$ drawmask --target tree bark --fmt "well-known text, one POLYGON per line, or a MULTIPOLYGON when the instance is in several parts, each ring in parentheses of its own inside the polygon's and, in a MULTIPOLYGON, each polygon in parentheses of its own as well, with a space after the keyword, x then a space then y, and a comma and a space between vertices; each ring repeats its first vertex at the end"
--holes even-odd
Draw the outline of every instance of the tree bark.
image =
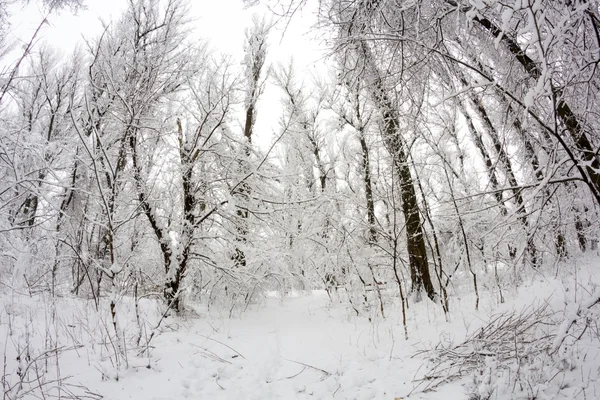
MULTIPOLYGON (((573 111, 569 105, 562 97, 562 90, 551 84, 552 100, 555 105, 555 112, 568 131, 574 144, 576 154, 580 156, 581 160, 576 157, 572 157, 572 159, 595 198, 600 204, 600 162, 598 153, 594 148, 578 117, 573 111)), ((537 80, 541 78, 542 73, 537 63, 526 54, 521 48, 517 41, 507 35, 489 19, 481 17, 475 17, 473 20, 494 37, 500 37, 500 40, 523 67, 530 77, 537 80)), ((554 136, 558 136, 559 132, 553 132, 554 136)))
POLYGON ((401 137, 399 116, 391 100, 388 95, 380 72, 374 61, 371 51, 366 42, 359 42, 357 46, 371 81, 369 87, 371 94, 383 117, 384 130, 383 135, 385 143, 393 158, 393 162, 400 180, 400 188, 403 214, 405 219, 410 271, 413 292, 419 293, 424 290, 429 298, 435 302, 437 297, 430 275, 424 235, 416 193, 408 161, 405 145, 401 137))

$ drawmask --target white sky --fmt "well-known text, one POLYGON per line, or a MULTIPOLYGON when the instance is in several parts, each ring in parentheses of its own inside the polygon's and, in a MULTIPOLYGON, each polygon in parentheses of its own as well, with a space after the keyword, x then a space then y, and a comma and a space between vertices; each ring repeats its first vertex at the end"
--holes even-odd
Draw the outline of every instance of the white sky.
MULTIPOLYGON (((231 55, 239 63, 243 57, 244 32, 251 24, 253 14, 262 14, 269 11, 262 5, 244 9, 243 0, 189 0, 193 17, 196 21, 193 27, 199 36, 208 39, 212 48, 222 53, 231 55)), ((283 36, 283 22, 271 32, 267 60, 267 65, 287 64, 292 56, 298 76, 306 76, 308 81, 311 74, 325 71, 325 46, 322 40, 316 39, 317 35, 311 28, 316 22, 316 16, 309 9, 316 10, 309 2, 309 6, 297 13, 283 36)), ((112 19, 118 19, 127 5, 126 0, 83 0, 86 8, 73 15, 66 9, 58 15, 52 15, 49 19, 49 23, 42 32, 42 39, 62 51, 67 55, 79 44, 83 43, 83 37, 92 38, 99 34, 102 28, 101 19, 108 22, 112 19)), ((280 92, 269 84, 259 104, 256 128, 256 143, 263 147, 268 146, 273 136, 272 131, 277 129, 278 118, 281 114, 279 104, 280 92)), ((44 11, 38 2, 32 1, 28 6, 12 6, 10 19, 12 24, 7 40, 9 44, 17 40, 28 41, 44 16, 44 11)), ((315 5, 317 0, 312 0, 315 5)))

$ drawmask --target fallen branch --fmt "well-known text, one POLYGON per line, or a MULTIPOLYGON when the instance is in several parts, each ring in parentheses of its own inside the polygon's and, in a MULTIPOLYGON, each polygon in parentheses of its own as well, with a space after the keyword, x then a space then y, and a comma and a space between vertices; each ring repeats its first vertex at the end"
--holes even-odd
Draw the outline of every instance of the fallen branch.
POLYGON ((537 308, 527 308, 520 312, 509 312, 497 315, 491 319, 488 323, 469 335, 463 342, 452 347, 443 347, 439 345, 430 350, 423 350, 416 353, 412 357, 427 354, 430 362, 434 363, 422 377, 413 379, 417 384, 409 395, 416 391, 423 392, 433 391, 443 384, 460 379, 472 373, 485 365, 486 359, 492 357, 502 366, 507 366, 517 359, 546 352, 554 335, 540 332, 539 327, 546 325, 549 318, 548 306, 545 304, 537 308))
POLYGON ((577 309, 574 313, 570 314, 568 318, 564 320, 560 327, 552 345, 550 352, 551 355, 556 354, 559 350, 566 339, 570 330, 572 327, 582 315, 583 312, 590 309, 597 304, 600 303, 600 292, 597 292, 586 303, 582 304, 577 304, 577 309))

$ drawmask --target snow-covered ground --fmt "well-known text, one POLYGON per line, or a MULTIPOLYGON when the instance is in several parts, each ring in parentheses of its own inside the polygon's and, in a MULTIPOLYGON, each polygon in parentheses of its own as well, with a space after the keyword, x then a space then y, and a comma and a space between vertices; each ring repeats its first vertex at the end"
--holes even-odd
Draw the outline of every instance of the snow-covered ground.
MULTIPOLYGON (((121 340, 117 344, 107 304, 96 313, 93 302, 64 297, 53 300, 44 295, 31 296, 3 290, 0 311, 0 339, 5 357, 3 372, 5 399, 71 398, 120 400, 125 399, 391 399, 545 399, 600 399, 600 341, 596 315, 591 311, 586 315, 588 328, 573 346, 574 337, 567 339, 559 354, 548 355, 544 351, 514 355, 518 362, 506 360, 502 366, 501 354, 489 354, 485 343, 478 343, 480 356, 478 367, 468 370, 469 361, 464 357, 464 377, 445 383, 444 372, 450 377, 457 372, 456 357, 442 365, 444 351, 480 330, 492 319, 511 311, 533 310, 545 305, 547 318, 540 326, 532 343, 521 345, 522 337, 514 336, 516 353, 539 343, 552 343, 545 336, 556 331, 558 325, 577 303, 586 303, 598 287, 597 261, 588 260, 571 269, 565 268, 554 278, 535 273, 516 290, 505 289, 506 303, 500 304, 492 289, 482 288, 479 311, 474 311, 474 296, 451 295, 451 312, 446 319, 440 306, 428 301, 410 304, 407 323, 409 339, 405 340, 400 308, 397 303, 386 303, 386 319, 381 318, 375 305, 368 315, 358 317, 345 302, 331 301, 325 292, 297 293, 282 298, 273 293, 261 303, 229 316, 229 310, 209 311, 199 306, 182 316, 164 318, 148 346, 144 347, 161 317, 160 304, 147 299, 140 301, 141 325, 137 323, 134 306, 130 299, 122 299, 117 310, 121 340), (439 352, 425 351, 438 348, 439 352)), ((581 324, 571 331, 579 337, 581 324)))

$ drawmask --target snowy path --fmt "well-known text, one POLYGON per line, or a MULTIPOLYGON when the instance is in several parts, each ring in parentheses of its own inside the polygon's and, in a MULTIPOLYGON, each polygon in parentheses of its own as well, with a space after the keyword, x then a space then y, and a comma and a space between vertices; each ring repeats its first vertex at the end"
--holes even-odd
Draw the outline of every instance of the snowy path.
MULTIPOLYGON (((0 299, 4 304, 0 311, 0 339, 9 363, 8 370, 15 380, 17 355, 29 352, 34 356, 56 347, 61 349, 59 357, 52 355, 37 366, 47 368, 46 379, 64 379, 80 392, 86 388, 108 400, 250 399, 376 399, 467 400, 467 390, 473 392, 473 376, 439 386, 438 391, 420 392, 431 381, 425 381, 415 390, 415 379, 428 372, 425 356, 413 357, 418 350, 464 340, 466 333, 475 331, 494 314, 550 301, 553 309, 560 310, 570 292, 558 281, 537 280, 529 287, 525 287, 507 303, 499 305, 489 296, 481 303, 479 312, 473 311, 474 299, 468 296, 453 296, 450 322, 446 322, 440 306, 426 300, 411 304, 408 314, 409 340, 404 339, 401 313, 390 301, 386 307, 386 319, 381 319, 376 309, 371 311, 372 322, 365 316, 357 317, 350 307, 330 301, 324 292, 296 297, 270 298, 233 317, 198 309, 193 317, 169 317, 162 322, 159 334, 152 339, 150 352, 136 357, 137 349, 126 348, 128 368, 119 370, 119 380, 115 379, 114 343, 105 340, 112 328, 107 306, 97 314, 92 302, 71 298, 52 298, 21 296, 5 296, 0 299)), ((564 371, 565 375, 552 375, 550 382, 539 389, 553 395, 539 398, 555 399, 574 398, 573 394, 580 393, 576 379, 584 374, 596 380, 600 355, 594 338, 591 350, 579 348, 573 356, 589 354, 588 365, 564 371), (572 389, 562 384, 565 378, 574 385, 572 389)), ((119 306, 119 324, 128 339, 124 343, 130 347, 139 331, 131 299, 123 299, 119 306)), ((144 299, 140 304, 149 326, 153 327, 161 315, 156 302, 144 299)), ((504 382, 505 372, 497 369, 494 373, 495 382, 504 382)), ((587 384, 590 396, 600 389, 600 383, 587 384)), ((495 400, 514 399, 512 385, 507 396, 493 396, 495 400)))
MULTIPOLYGON (((174 332, 162 334, 154 343, 153 368, 129 372, 120 382, 108 381, 98 388, 108 399, 151 399, 156 400, 185 399, 392 399, 405 397, 413 387, 411 380, 422 361, 408 358, 415 350, 402 339, 402 325, 388 320, 383 324, 372 324, 363 319, 349 318, 347 310, 331 308, 325 295, 283 299, 269 299, 265 307, 248 311, 239 318, 210 320, 203 318, 191 320, 174 332)), ((449 391, 441 398, 462 398, 458 387, 457 397, 448 397, 449 391)), ((411 398, 435 398, 431 397, 411 396, 411 398)))

